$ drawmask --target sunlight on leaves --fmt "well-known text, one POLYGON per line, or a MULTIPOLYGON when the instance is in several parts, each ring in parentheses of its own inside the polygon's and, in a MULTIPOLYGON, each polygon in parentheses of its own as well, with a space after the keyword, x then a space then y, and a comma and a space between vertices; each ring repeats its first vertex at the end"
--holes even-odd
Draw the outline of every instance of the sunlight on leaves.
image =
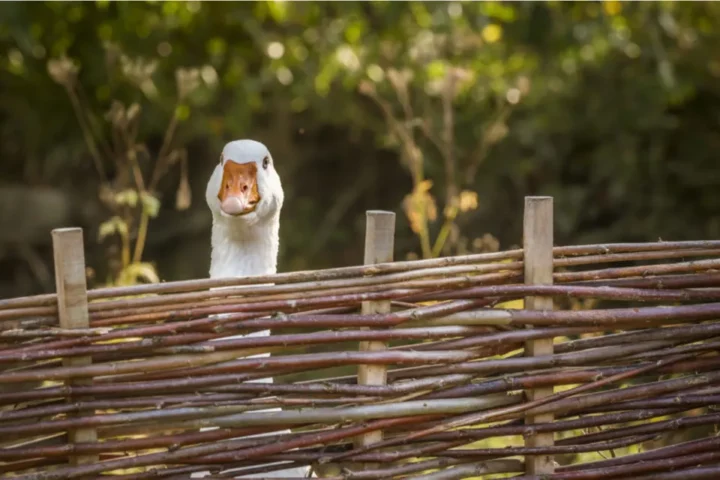
POLYGON ((446 74, 447 68, 446 64, 441 60, 435 60, 427 65, 426 69, 427 75, 430 80, 434 80, 444 78, 446 74))
POLYGON ((607 0, 603 2, 603 9, 606 14, 612 16, 619 15, 622 10, 622 5, 620 1, 614 0, 607 0))
POLYGON ((270 0, 267 4, 269 12, 272 17, 276 22, 281 23, 287 18, 288 10, 288 6, 286 2, 277 0, 270 0))
POLYGON ((502 36, 503 31, 501 26, 496 24, 489 24, 482 29, 481 35, 484 40, 488 43, 494 43, 500 40, 502 36))
POLYGON ((382 81, 385 77, 385 73, 383 69, 379 65, 375 64, 370 64, 367 68, 366 72, 368 77, 374 82, 378 83, 382 81))
POLYGON ((513 22, 517 18, 516 9, 510 4, 506 4, 505 2, 493 1, 479 2, 480 11, 486 16, 506 22, 513 22))
POLYGON ((187 105, 183 104, 177 106, 175 110, 175 115, 178 120, 181 121, 187 120, 190 116, 190 109, 187 105))

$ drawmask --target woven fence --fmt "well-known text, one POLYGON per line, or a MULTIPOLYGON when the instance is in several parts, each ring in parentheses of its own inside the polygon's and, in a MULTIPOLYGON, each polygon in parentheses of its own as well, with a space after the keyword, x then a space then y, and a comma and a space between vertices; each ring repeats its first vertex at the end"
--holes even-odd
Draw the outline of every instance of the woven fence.
POLYGON ((685 479, 720 478, 720 410, 720 241, 657 242, 553 247, 551 197, 527 197, 522 249, 425 260, 392 262, 394 214, 368 211, 365 265, 249 278, 209 279, 87 290, 81 229, 53 231, 57 293, 0 301, 0 476, 34 480, 81 478, 145 479, 188 478, 201 472, 208 478, 273 478, 274 471, 311 465, 317 476, 334 479, 464 479, 468 478, 575 479, 685 479), (271 336, 243 336, 271 328, 271 336), (271 376, 275 383, 257 382, 271 376))

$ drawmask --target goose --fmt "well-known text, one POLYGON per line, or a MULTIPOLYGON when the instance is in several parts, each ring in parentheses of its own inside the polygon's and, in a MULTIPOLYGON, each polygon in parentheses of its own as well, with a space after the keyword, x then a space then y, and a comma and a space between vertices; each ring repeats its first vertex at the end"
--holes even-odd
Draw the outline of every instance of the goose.
MULTIPOLYGON (((206 201, 212 214, 210 278, 242 277, 274 274, 277 270, 277 260, 279 245, 280 213, 285 199, 280 177, 275 168, 273 159, 267 147, 258 141, 243 139, 227 143, 224 147, 206 188, 206 201)), ((297 467, 265 473, 245 475, 240 478, 257 478, 270 476, 280 478, 292 478, 308 477, 309 467, 297 467)), ((270 332, 266 330, 252 333, 246 336, 267 336, 270 332)), ((191 478, 201 478, 211 473, 198 471, 191 478)), ((265 383, 273 383, 272 377, 255 381, 265 383)), ((270 354, 259 354, 252 357, 266 357, 270 354)), ((222 338, 242 338, 243 335, 222 338)), ((276 408, 265 411, 280 411, 276 408)), ((215 429, 211 427, 201 431, 215 429)))
POLYGON ((279 244, 280 213, 284 200, 284 194, 280 178, 274 167, 272 156, 265 145, 253 140, 237 140, 226 144, 206 188, 206 201, 213 215, 210 277, 215 278, 264 275, 276 273, 279 244))

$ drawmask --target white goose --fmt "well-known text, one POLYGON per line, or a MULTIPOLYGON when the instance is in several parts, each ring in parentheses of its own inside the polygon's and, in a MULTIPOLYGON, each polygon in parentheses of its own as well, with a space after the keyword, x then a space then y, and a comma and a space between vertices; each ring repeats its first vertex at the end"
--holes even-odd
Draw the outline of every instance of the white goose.
MULTIPOLYGON (((206 200, 213 216, 210 278, 220 278, 265 275, 276 273, 279 241, 280 212, 285 198, 280 178, 274 167, 272 157, 266 146, 259 142, 251 140, 237 140, 226 144, 221 154, 219 164, 215 167, 206 189, 206 200)), ((260 474, 244 476, 240 478, 279 477, 307 477, 309 467, 300 467, 260 474)), ((268 330, 249 334, 253 336, 269 336, 268 330)), ((193 473, 193 478, 201 478, 210 472, 193 473)), ((272 378, 256 380, 265 383, 272 383, 272 378)), ((264 357, 270 354, 261 354, 256 357, 264 357)), ((244 337, 240 335, 225 339, 244 337)), ((265 411, 277 411, 281 409, 273 409, 265 411)))
POLYGON ((253 140, 239 140, 228 143, 224 148, 220 160, 211 177, 206 190, 206 200, 213 215, 210 278, 264 275, 276 273, 279 238, 280 213, 284 199, 284 194, 279 176, 273 165, 273 160, 266 146, 253 140))

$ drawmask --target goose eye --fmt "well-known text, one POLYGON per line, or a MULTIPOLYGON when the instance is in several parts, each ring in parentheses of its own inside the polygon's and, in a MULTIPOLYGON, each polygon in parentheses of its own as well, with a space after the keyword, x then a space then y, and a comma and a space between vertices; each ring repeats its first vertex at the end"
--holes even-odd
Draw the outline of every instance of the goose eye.
POLYGON ((270 161, 268 156, 264 157, 262 164, 263 168, 266 169, 268 168, 270 161))

